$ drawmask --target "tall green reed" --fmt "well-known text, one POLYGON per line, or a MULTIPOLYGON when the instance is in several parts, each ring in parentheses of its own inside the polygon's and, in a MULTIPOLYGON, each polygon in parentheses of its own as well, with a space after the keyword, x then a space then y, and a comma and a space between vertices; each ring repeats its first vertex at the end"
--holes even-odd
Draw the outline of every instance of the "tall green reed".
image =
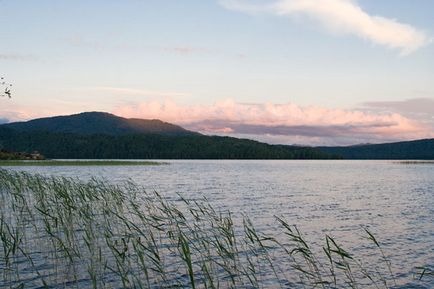
MULTIPOLYGON (((148 193, 132 182, 127 182, 122 185, 111 185, 107 180, 93 179, 87 182, 61 177, 48 177, 0 169, 0 287, 9 288, 23 287, 70 288, 111 288, 115 287, 132 288, 391 288, 397 284, 391 265, 377 238, 367 229, 363 229, 367 241, 380 255, 378 263, 371 267, 344 248, 331 236, 325 236, 324 246, 319 248, 309 244, 297 227, 289 224, 285 219, 276 216, 276 234, 268 234, 258 231, 248 216, 242 216, 241 223, 228 212, 217 211, 205 199, 201 201, 191 201, 179 196, 180 201, 176 204, 168 201, 157 192, 148 193)), ((432 276, 431 268, 423 267, 415 277, 423 281, 432 276)))

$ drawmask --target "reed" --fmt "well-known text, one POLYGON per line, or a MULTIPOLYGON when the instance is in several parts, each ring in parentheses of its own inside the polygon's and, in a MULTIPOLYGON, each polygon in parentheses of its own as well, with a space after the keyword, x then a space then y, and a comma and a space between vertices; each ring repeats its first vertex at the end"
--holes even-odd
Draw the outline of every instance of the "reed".
MULTIPOLYGON (((325 236, 323 247, 315 247, 308 242, 298 228, 280 217, 275 217, 279 228, 275 235, 265 234, 257 230, 248 216, 243 216, 240 223, 228 212, 218 212, 206 200, 192 201, 180 197, 181 202, 176 204, 168 201, 157 192, 148 193, 133 183, 127 182, 122 185, 112 185, 106 180, 93 179, 85 183, 75 179, 59 177, 48 177, 0 169, 0 288, 7 288, 193 288, 394 288, 396 282, 392 267, 379 241, 367 228, 361 229, 372 249, 378 251, 378 262, 370 266, 341 246, 333 236, 325 236)), ((433 271, 428 267, 418 267, 413 282, 423 282, 432 277, 433 271)))

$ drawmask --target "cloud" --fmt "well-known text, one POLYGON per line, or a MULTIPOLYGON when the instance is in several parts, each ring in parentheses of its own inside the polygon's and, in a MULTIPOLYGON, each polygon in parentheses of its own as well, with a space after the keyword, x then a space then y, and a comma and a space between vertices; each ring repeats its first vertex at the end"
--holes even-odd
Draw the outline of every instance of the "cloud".
POLYGON ((191 95, 188 93, 168 91, 155 91, 123 87, 100 86, 95 86, 95 87, 88 88, 93 91, 97 91, 120 95, 125 96, 131 96, 154 97, 172 98, 182 97, 187 97, 191 95))
POLYGON ((426 33, 408 24, 398 22, 397 20, 375 15, 370 15, 359 6, 356 1, 350 0, 275 0, 256 2, 253 4, 245 0, 220 0, 219 3, 228 9, 248 13, 268 12, 272 14, 292 17, 298 15, 304 15, 318 22, 328 30, 334 33, 354 35, 380 45, 395 49, 399 49, 403 55, 408 54, 431 42, 426 33))
POLYGON ((380 109, 405 113, 422 114, 427 114, 434 115, 434 99, 430 98, 413 98, 415 99, 410 99, 399 101, 380 101, 366 102, 362 104, 365 106, 371 108, 380 109))
POLYGON ((230 52, 222 50, 205 48, 200 47, 186 46, 173 46, 171 47, 160 47, 159 46, 158 51, 166 53, 175 54, 184 56, 203 55, 221 56, 226 57, 243 59, 247 57, 244 53, 230 52))
POLYGON ((434 98, 415 98, 411 99, 397 101, 378 101, 366 102, 362 104, 363 108, 368 111, 376 113, 398 113, 402 115, 415 120, 428 126, 432 128, 432 131, 434 131, 434 98))
POLYGON ((115 109, 114 113, 125 117, 129 117, 158 119, 179 124, 189 129, 208 134, 221 134, 237 136, 247 135, 262 140, 271 138, 275 142, 286 143, 303 142, 307 144, 336 144, 351 144, 365 142, 376 142, 434 137, 433 129, 397 113, 373 113, 356 110, 330 109, 315 106, 303 107, 291 103, 281 104, 266 103, 260 104, 237 103, 229 99, 210 105, 179 105, 172 100, 158 101, 150 101, 131 105, 121 106, 115 109))
POLYGON ((15 54, 8 54, 0 53, 0 60, 15 61, 33 61, 37 60, 37 57, 33 55, 15 54))
POLYGON ((21 121, 36 118, 41 116, 41 114, 34 111, 34 109, 27 107, 16 105, 10 105, 8 108, 0 107, 0 123, 4 123, 17 121, 21 121))
POLYGON ((292 135, 310 137, 338 137, 356 133, 359 134, 374 134, 376 128, 383 128, 392 127, 397 123, 383 123, 385 122, 353 125, 276 125, 254 124, 250 124, 231 122, 219 120, 220 121, 211 121, 208 120, 188 125, 191 127, 196 127, 205 131, 221 133, 233 133, 253 135, 292 135))
POLYGON ((176 46, 174 47, 167 47, 161 48, 162 51, 167 52, 171 52, 181 54, 189 55, 190 54, 205 53, 209 53, 213 52, 208 49, 195 47, 185 46, 176 46))
POLYGON ((126 52, 150 52, 174 55, 185 57, 200 56, 217 56, 242 59, 247 57, 245 54, 241 52, 221 50, 220 49, 192 46, 187 44, 183 44, 168 46, 146 45, 147 46, 136 45, 114 42, 105 42, 87 39, 77 34, 66 39, 67 42, 74 47, 89 48, 98 51, 102 51, 106 49, 113 50, 118 50, 126 52))
MULTIPOLYGON (((9 120, 7 122, 25 121, 37 118, 54 116, 59 115, 66 115, 83 111, 84 109, 77 110, 77 108, 72 105, 58 105, 55 101, 50 101, 38 103, 34 103, 30 104, 28 102, 24 103, 18 103, 14 101, 5 99, 3 103, 0 97, 0 118, 9 120)), ((84 110, 89 110, 90 106, 86 106, 84 110)))

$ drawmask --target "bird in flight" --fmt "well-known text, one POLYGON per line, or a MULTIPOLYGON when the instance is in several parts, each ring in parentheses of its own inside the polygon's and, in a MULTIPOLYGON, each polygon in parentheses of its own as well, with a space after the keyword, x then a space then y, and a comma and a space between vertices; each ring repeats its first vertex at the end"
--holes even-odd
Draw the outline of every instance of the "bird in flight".
POLYGON ((12 93, 10 87, 12 87, 12 84, 8 84, 5 80, 4 77, 0 77, 0 85, 4 87, 4 90, 2 94, 0 91, 0 96, 3 97, 8 97, 10 99, 12 97, 12 93))
POLYGON ((9 99, 11 98, 11 92, 9 88, 7 87, 6 86, 4 93, 6 95, 10 98, 9 99))

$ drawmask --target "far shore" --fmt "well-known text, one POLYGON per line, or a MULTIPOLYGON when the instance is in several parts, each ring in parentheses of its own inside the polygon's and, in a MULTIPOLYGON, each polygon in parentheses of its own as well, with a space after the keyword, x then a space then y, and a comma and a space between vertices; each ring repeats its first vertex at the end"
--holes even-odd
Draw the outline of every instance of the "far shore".
POLYGON ((146 161, 139 161, 117 160, 0 160, 0 167, 3 166, 143 166, 164 165, 169 163, 164 162, 146 161))
POLYGON ((398 161, 395 163, 404 164, 434 164, 434 160, 410 160, 406 161, 398 161))

